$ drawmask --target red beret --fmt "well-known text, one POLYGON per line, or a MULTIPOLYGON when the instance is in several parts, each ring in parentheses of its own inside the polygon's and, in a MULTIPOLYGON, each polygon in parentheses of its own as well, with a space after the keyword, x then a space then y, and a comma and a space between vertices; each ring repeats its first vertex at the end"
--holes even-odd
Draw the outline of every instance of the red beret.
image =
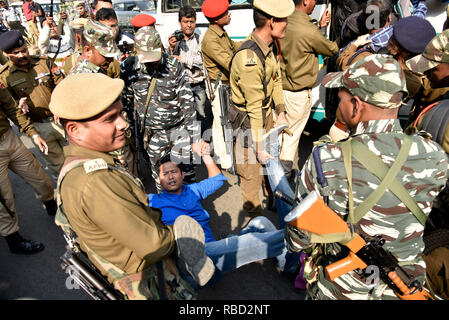
POLYGON ((148 26, 150 26, 154 24, 156 20, 153 16, 146 14, 139 14, 135 16, 130 20, 130 21, 133 26, 138 28, 148 26))
POLYGON ((221 15, 226 12, 229 6, 229 0, 205 0, 202 5, 202 11, 204 15, 208 18, 215 18, 221 15))

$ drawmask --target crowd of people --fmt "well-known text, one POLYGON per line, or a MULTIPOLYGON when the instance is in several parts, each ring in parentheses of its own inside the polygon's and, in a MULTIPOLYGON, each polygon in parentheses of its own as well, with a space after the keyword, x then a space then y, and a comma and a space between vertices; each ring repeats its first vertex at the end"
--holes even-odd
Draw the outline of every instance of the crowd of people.
POLYGON ((427 1, 401 1, 383 0, 351 1, 352 9, 341 21, 333 21, 333 38, 323 32, 331 24, 331 16, 342 18, 342 12, 326 10, 318 22, 310 17, 316 6, 316 0, 253 0, 254 29, 243 42, 233 41, 225 31, 231 20, 228 0, 205 0, 200 8, 210 24, 203 36, 196 33, 196 10, 189 6, 180 7, 173 34, 162 40, 151 15, 140 14, 131 19, 132 33, 121 29, 111 0, 75 1, 76 18, 62 11, 54 16, 47 15, 36 1, 24 0, 22 7, 28 28, 19 23, 4 0, 0 0, 5 28, 0 34, 0 149, 0 234, 5 238, 12 253, 34 254, 44 250, 44 244, 21 237, 8 168, 32 186, 47 212, 104 276, 127 299, 194 299, 198 289, 218 282, 225 273, 258 260, 274 259, 280 271, 293 278, 309 299, 448 299, 449 225, 444 213, 449 207, 446 184, 448 178, 449 118, 444 108, 449 88, 449 30, 436 30, 427 19, 427 1), (250 220, 239 234, 216 240, 202 201, 221 188, 228 174, 238 174, 243 209, 250 220), (328 57, 329 72, 321 83, 335 99, 326 102, 334 113, 326 135, 317 140, 302 169, 298 167, 300 138, 310 117, 319 70, 319 55, 328 57), (9 119, 32 140, 46 161, 40 164, 12 130, 9 119), (397 111, 407 103, 413 103, 407 124, 399 121, 397 111), (277 226, 263 216, 264 200, 268 209, 278 214, 277 226), (372 265, 381 271, 373 285, 366 270, 372 265), (347 256, 351 263, 344 271, 334 266, 347 256), (209 178, 198 182, 197 171, 203 165, 209 178), (323 212, 332 212, 343 224, 328 221, 323 212), (318 199, 324 200, 318 210, 318 199))

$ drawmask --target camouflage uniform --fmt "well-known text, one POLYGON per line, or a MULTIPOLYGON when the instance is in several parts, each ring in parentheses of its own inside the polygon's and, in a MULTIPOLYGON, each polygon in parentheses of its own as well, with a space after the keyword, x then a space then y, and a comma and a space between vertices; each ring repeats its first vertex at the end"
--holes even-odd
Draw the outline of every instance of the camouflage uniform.
MULTIPOLYGON (((386 241, 384 248, 392 253, 407 272, 422 283, 425 275, 426 265, 422 257, 424 248, 423 235, 424 227, 409 210, 388 188, 381 198, 354 226, 356 232, 363 236, 381 235, 386 241)), ((325 276, 323 267, 347 256, 347 249, 338 243, 322 244, 313 244, 296 229, 288 225, 286 235, 287 247, 294 252, 308 248, 311 253, 305 267, 305 276, 308 281, 308 295, 315 299, 355 299, 359 300, 382 299, 399 299, 382 281, 376 286, 371 285, 358 269, 337 278, 331 283, 325 276)), ((405 78, 398 63, 391 57, 379 55, 372 55, 353 65, 343 73, 330 73, 322 83, 327 87, 345 87, 353 95, 370 104, 383 108, 398 108, 401 104, 401 91, 406 93, 405 78)), ((427 217, 433 200, 445 183, 447 176, 448 162, 443 150, 435 143, 418 135, 412 135, 413 142, 407 159, 396 177, 418 204, 427 217)), ((328 187, 327 191, 318 184, 316 167, 312 156, 308 159, 303 168, 296 192, 296 196, 301 199, 314 189, 323 196, 329 194, 328 206, 348 222, 348 183, 342 150, 342 142, 336 143, 323 143, 318 145, 322 168, 328 187)), ((405 136, 397 119, 361 121, 353 130, 350 139, 360 142, 371 150, 390 168, 394 162, 405 136)), ((363 202, 379 185, 381 181, 352 157, 352 180, 354 208, 363 202)))
MULTIPOLYGON (((96 21, 88 20, 85 24, 83 34, 84 39, 90 43, 102 56, 109 58, 117 58, 122 54, 116 45, 114 39, 114 31, 110 28, 96 21)), ((107 74, 107 70, 105 70, 94 64, 84 59, 77 61, 75 67, 74 65, 68 74, 85 73, 95 73, 99 72, 107 74)))
POLYGON ((196 119, 196 109, 193 101, 193 94, 188 82, 187 74, 182 64, 175 58, 171 57, 160 51, 160 38, 153 27, 144 27, 139 30, 135 37, 135 44, 138 54, 125 63, 126 67, 123 74, 126 74, 124 96, 134 95, 134 106, 127 109, 137 108, 140 124, 144 119, 144 146, 149 156, 152 170, 152 176, 155 181, 158 191, 162 190, 158 180, 157 164, 165 155, 170 154, 172 160, 184 164, 183 169, 186 182, 193 182, 195 178, 194 168, 192 161, 191 143, 194 135, 200 135, 200 126, 196 119), (160 63, 155 70, 150 73, 141 62, 145 54, 150 55, 156 53, 160 57, 160 63), (146 101, 150 84, 154 76, 158 77, 147 108, 146 101), (153 46, 148 49, 149 43, 153 46))
MULTIPOLYGON (((446 216, 449 209, 449 181, 446 181, 446 187, 437 197, 434 202, 430 217, 432 224, 427 224, 425 229, 424 240, 426 246, 424 259, 427 266, 426 275, 430 286, 433 292, 445 299, 449 299, 449 279, 448 275, 449 253, 449 218, 446 216)), ((415 99, 415 108, 411 111, 408 124, 412 126, 416 123, 416 127, 420 130, 427 125, 435 136, 431 138, 440 144, 447 154, 449 154, 449 126, 447 117, 439 110, 428 109, 427 107, 433 104, 437 103, 436 108, 446 108, 442 104, 447 103, 449 96, 449 87, 445 87, 433 89, 430 85, 430 80, 426 77, 423 78, 427 84, 422 97, 421 104, 417 104, 415 99), (432 120, 439 116, 438 121, 430 123, 428 117, 432 120), (425 109, 429 111, 422 111, 425 109)), ((423 54, 407 61, 407 65, 415 72, 422 73, 435 67, 441 63, 449 63, 449 30, 445 30, 435 37, 427 45, 423 54)), ((442 77, 448 76, 443 71, 442 77)), ((442 83, 437 83, 440 87, 442 83)))

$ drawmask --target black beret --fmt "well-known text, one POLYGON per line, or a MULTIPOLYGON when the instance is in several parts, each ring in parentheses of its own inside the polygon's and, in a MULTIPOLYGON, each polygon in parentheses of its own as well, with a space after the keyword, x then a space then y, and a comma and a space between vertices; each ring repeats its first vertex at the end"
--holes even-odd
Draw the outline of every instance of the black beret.
POLYGON ((393 26, 393 34, 395 39, 403 49, 413 54, 422 54, 425 48, 430 41, 436 36, 436 32, 434 28, 428 20, 418 17, 414 16, 410 16, 399 19, 393 26))
POLYGON ((0 50, 5 51, 7 51, 15 48, 19 48, 23 46, 26 43, 24 38, 23 37, 21 32, 17 30, 11 30, 0 34, 0 50))

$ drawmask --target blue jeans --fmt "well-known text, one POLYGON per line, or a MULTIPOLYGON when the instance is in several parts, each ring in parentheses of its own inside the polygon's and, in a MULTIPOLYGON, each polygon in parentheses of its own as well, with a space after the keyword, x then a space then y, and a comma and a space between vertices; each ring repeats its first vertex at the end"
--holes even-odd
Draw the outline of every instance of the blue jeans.
MULTIPOLYGON (((271 188, 274 193, 278 189, 287 196, 294 199, 295 195, 293 190, 291 188, 287 178, 286 178, 284 170, 278 158, 280 146, 278 140, 277 140, 266 147, 267 152, 275 158, 274 160, 270 159, 267 162, 265 166, 270 184, 271 188)), ((281 228, 285 228, 284 218, 292 209, 291 205, 278 198, 275 199, 276 207, 279 219, 279 224, 281 228)))
MULTIPOLYGON (((280 269, 286 273, 293 274, 298 267, 297 263, 291 263, 287 262, 285 257, 288 252, 284 244, 284 230, 277 230, 275 226, 265 217, 256 217, 250 221, 246 227, 237 235, 231 235, 226 238, 216 241, 205 243, 205 252, 212 260, 216 268, 215 273, 206 286, 214 284, 220 280, 226 273, 253 262, 270 258, 275 258, 280 269)), ((200 288, 188 274, 183 274, 183 276, 193 288, 198 289, 200 288)))

